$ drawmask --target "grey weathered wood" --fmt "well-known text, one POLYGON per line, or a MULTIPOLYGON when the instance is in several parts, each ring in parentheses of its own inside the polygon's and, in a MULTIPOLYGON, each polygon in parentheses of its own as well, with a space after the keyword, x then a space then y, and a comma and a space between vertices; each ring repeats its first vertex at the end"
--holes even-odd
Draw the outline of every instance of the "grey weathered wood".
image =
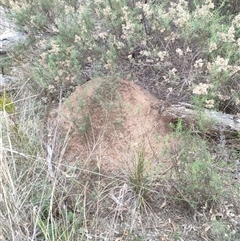
POLYGON ((199 123, 200 120, 203 120, 206 126, 209 131, 215 131, 220 132, 218 131, 231 132, 240 132, 240 117, 235 115, 227 114, 226 114, 212 110, 205 109, 200 111, 194 109, 192 105, 184 103, 180 103, 177 105, 173 105, 165 109, 163 113, 161 115, 169 120, 169 122, 175 120, 179 118, 182 118, 186 123, 191 124, 195 124, 199 123))

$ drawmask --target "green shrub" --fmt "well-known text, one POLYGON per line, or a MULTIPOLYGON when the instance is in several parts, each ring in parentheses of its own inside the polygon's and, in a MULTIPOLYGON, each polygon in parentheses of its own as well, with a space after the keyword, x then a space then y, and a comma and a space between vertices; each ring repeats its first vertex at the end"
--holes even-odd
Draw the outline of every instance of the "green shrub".
POLYGON ((188 203, 190 208, 197 209, 203 207, 205 204, 207 207, 212 206, 219 204, 224 200, 226 193, 227 189, 225 187, 223 176, 219 173, 218 169, 218 165, 215 161, 212 155, 208 150, 207 143, 198 136, 194 136, 185 132, 177 132, 175 137, 179 140, 178 150, 179 153, 173 163, 175 170, 176 178, 175 176, 174 185, 176 190, 178 194, 178 198, 183 201, 188 203))
POLYGON ((67 90, 71 86, 80 84, 95 76, 100 76, 110 72, 122 75, 138 76, 145 79, 148 73, 152 73, 157 84, 165 85, 169 87, 166 91, 170 89, 178 88, 181 94, 191 96, 193 92, 207 108, 221 108, 226 99, 237 105, 239 98, 238 91, 231 86, 237 86, 237 81, 239 77, 239 40, 240 34, 239 21, 239 15, 235 14, 230 17, 223 15, 221 11, 228 8, 230 1, 223 1, 220 6, 218 1, 205 0, 197 2, 191 2, 180 0, 170 2, 166 1, 150 1, 146 3, 139 1, 114 0, 108 1, 94 1, 86 0, 81 6, 75 1, 54 0, 50 2, 45 0, 29 2, 26 0, 21 2, 21 7, 15 2, 12 7, 14 11, 13 16, 17 24, 21 26, 32 36, 40 33, 48 36, 40 41, 35 37, 35 41, 40 57, 37 58, 28 53, 31 57, 32 67, 32 80, 47 90, 53 85, 52 91, 58 93, 60 88, 67 90), (202 84, 212 85, 210 89, 201 92, 192 91, 202 84), (144 70, 141 74, 137 71, 140 69, 144 70))
POLYGON ((230 225, 229 226, 227 222, 223 221, 213 221, 211 225, 211 227, 209 231, 209 238, 211 238, 211 240, 222 241, 235 241, 239 239, 239 235, 230 225))

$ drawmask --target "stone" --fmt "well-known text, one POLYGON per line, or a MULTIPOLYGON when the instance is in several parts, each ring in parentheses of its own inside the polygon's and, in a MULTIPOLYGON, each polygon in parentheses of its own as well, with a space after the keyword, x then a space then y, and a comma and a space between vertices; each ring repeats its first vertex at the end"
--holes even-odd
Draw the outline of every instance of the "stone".
POLYGON ((3 90, 7 90, 7 91, 15 88, 17 84, 18 80, 16 77, 5 75, 0 74, 0 94, 3 90))
POLYGON ((0 49, 0 54, 6 54, 13 46, 21 41, 26 41, 26 36, 25 34, 18 31, 16 26, 7 18, 3 7, 0 6, 0 49))
MULTIPOLYGON (((5 61, 4 59, 7 55, 8 53, 14 45, 20 43, 18 42, 26 41, 26 36, 25 34, 18 31, 17 28, 13 22, 8 19, 6 15, 5 10, 1 5, 0 8, 0 61, 5 61)), ((0 72, 0 93, 4 90, 11 90, 15 88, 18 81, 18 78, 4 74, 3 67, 0 66, 1 67, 0 72)))
POLYGON ((14 30, 10 29, 8 29, 1 35, 0 36, 0 54, 6 54, 9 50, 10 52, 11 46, 12 48, 15 44, 20 42, 26 40, 26 36, 23 34, 14 30))

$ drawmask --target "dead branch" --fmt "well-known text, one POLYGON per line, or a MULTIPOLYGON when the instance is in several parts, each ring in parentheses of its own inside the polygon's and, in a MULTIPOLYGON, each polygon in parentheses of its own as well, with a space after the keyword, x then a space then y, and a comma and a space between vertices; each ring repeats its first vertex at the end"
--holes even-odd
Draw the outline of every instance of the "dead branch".
POLYGON ((185 103, 180 103, 177 105, 173 105, 164 110, 162 114, 163 118, 165 118, 170 122, 176 120, 180 118, 184 120, 187 124, 196 124, 200 122, 202 119, 206 125, 208 131, 213 132, 218 132, 222 131, 225 133, 233 132, 237 133, 240 132, 240 117, 236 115, 226 114, 212 110, 205 109, 200 111, 194 109, 192 105, 185 103))

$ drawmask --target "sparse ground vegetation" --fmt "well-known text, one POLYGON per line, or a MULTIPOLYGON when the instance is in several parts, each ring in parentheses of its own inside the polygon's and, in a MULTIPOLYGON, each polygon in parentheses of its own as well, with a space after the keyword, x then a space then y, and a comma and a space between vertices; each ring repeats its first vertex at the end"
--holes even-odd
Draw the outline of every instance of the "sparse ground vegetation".
POLYGON ((111 240, 115 241, 132 240, 209 240, 240 241, 240 150, 233 143, 240 143, 239 135, 227 146, 224 131, 216 137, 205 132, 204 117, 196 126, 186 126, 181 119, 164 127, 167 131, 157 124, 165 124, 155 104, 150 107, 138 105, 139 96, 125 96, 124 93, 141 93, 134 82, 168 105, 180 102, 189 102, 200 112, 205 108, 236 115, 240 113, 240 10, 238 0, 204 0, 198 1, 176 0, 169 1, 111 0, 107 1, 99 0, 44 0, 22 1, 0 0, 0 5, 4 6, 9 18, 27 35, 27 41, 18 45, 8 53, 8 57, 0 58, 0 67, 6 73, 19 77, 19 85, 10 91, 2 91, 0 98, 0 240, 30 240, 52 240, 111 240), (129 118, 139 119, 139 123, 129 122, 129 118), (153 120, 154 131, 149 126, 149 120, 153 120), (136 131, 140 126, 143 130, 141 135, 136 131), (128 84, 120 79, 126 79, 132 83, 128 84))

